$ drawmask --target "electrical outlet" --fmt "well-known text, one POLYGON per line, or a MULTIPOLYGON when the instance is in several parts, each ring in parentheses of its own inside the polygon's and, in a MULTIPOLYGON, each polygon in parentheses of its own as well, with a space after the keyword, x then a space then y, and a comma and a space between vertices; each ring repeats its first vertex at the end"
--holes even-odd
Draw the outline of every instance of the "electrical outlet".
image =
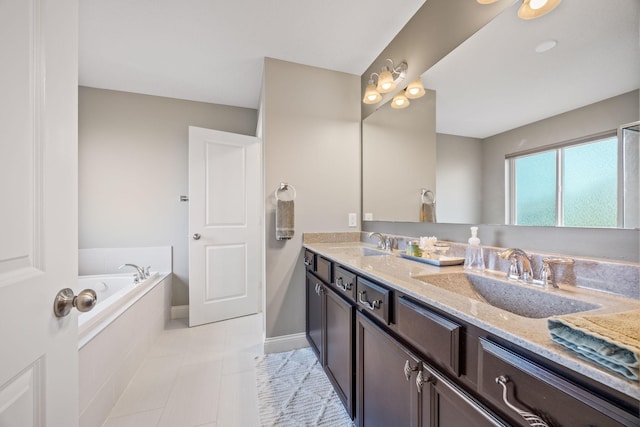
POLYGON ((373 221, 373 214, 371 213, 365 213, 364 216, 364 220, 367 221, 373 221))
POLYGON ((357 214, 355 213, 349 213, 348 218, 348 226, 351 227, 357 227, 357 214))

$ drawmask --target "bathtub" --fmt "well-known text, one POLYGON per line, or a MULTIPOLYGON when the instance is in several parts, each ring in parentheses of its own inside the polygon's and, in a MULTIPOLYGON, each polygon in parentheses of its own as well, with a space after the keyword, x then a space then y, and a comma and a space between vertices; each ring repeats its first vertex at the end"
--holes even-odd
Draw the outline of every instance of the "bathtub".
POLYGON ((93 427, 103 425, 109 412, 120 396, 146 356, 152 344, 159 335, 168 321, 170 313, 172 278, 172 273, 155 273, 141 283, 134 285, 132 274, 112 274, 78 277, 78 291, 87 288, 95 289, 98 298, 96 306, 90 311, 78 314, 79 392, 79 427, 93 427))
POLYGON ((166 276, 155 272, 142 282, 135 284, 132 273, 118 274, 111 274, 87 276, 78 276, 78 291, 85 289, 93 289, 97 295, 97 304, 91 311, 79 314, 78 323, 79 349, 109 326, 111 322, 133 306, 141 298, 158 284, 166 276))

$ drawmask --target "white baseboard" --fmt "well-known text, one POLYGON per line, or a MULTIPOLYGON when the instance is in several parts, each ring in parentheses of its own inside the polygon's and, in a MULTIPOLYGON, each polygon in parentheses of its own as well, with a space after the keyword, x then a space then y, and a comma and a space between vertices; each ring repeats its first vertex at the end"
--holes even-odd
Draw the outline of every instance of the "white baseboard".
POLYGON ((180 306, 172 306, 171 309, 171 319, 175 319, 188 318, 189 316, 189 306, 187 305, 182 305, 180 306))
POLYGON ((302 348, 309 347, 309 344, 306 337, 306 333, 300 333, 275 337, 265 338, 264 345, 264 354, 277 353, 289 351, 302 348))

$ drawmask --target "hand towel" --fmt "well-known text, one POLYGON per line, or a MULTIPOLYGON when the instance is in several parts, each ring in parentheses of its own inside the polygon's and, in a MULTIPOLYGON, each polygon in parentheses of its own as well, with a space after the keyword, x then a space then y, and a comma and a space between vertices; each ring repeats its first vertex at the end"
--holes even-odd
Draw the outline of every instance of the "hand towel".
POLYGON ((294 235, 294 200, 277 200, 276 211, 276 240, 290 240, 294 235))
POLYGON ((586 359, 632 380, 638 381, 640 362, 640 310, 601 315, 591 315, 581 316, 577 315, 555 316, 548 319, 548 327, 552 340, 571 350, 586 359))
POLYGON ((420 212, 420 221, 425 222, 436 223, 435 207, 435 203, 430 203, 422 202, 420 212))

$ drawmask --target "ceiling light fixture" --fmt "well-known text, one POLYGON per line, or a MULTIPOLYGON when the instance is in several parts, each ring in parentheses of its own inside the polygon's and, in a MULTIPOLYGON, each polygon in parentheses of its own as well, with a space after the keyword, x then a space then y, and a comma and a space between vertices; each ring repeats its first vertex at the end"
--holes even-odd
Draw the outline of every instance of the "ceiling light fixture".
POLYGON ((556 47, 557 45, 557 41, 555 40, 547 40, 542 42, 535 47, 535 52, 538 53, 544 53, 556 47))
POLYGON ((396 67, 391 59, 386 59, 390 62, 390 66, 384 66, 379 74, 377 73, 372 73, 368 82, 362 102, 366 104, 374 104, 379 102, 382 98, 381 94, 392 92, 403 79, 405 78, 407 70, 407 62, 402 62, 396 67), (374 84, 374 76, 377 76, 377 84, 374 84))
MULTIPOLYGON (((523 0, 522 4, 518 11, 518 16, 524 20, 534 19, 542 16, 548 13, 558 6, 561 0, 523 0)), ((477 0, 478 3, 484 5, 494 3, 499 0, 477 0)))
POLYGON ((412 99, 416 99, 421 97, 425 95, 425 90, 420 77, 415 80, 409 84, 405 90, 405 94, 407 98, 412 99))

